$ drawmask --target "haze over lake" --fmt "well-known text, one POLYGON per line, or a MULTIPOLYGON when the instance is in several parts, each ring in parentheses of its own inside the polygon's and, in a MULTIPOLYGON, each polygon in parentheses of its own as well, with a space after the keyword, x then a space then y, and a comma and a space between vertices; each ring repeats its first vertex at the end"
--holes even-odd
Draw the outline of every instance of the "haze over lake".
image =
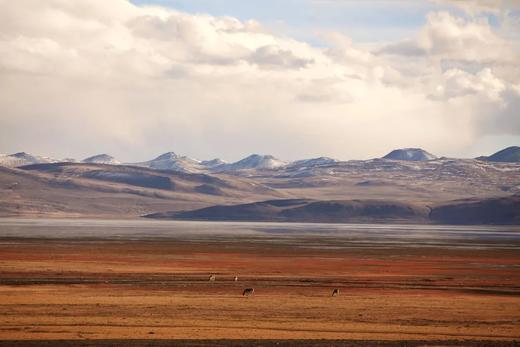
POLYGON ((520 249, 520 226, 460 226, 365 224, 286 223, 236 222, 157 221, 139 220, 51 219, 0 219, 0 238, 36 238, 80 240, 120 240, 125 241, 154 240, 161 239, 168 240, 210 242, 253 242, 291 245, 302 247, 366 248, 396 247, 487 248, 520 249))

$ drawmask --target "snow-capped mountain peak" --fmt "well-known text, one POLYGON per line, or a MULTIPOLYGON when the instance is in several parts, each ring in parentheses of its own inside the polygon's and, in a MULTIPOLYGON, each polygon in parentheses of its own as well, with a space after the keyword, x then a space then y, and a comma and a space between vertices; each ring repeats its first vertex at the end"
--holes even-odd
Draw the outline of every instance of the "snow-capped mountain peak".
POLYGON ((180 156, 173 152, 168 152, 158 156, 154 159, 148 161, 137 163, 132 164, 132 165, 148 167, 153 169, 162 170, 171 170, 183 172, 194 173, 199 172, 205 169, 199 160, 190 158, 186 156, 180 156))
POLYGON ((253 154, 245 158, 236 162, 219 167, 220 170, 232 171, 236 170, 253 169, 275 169, 283 167, 288 163, 278 159, 271 155, 263 155, 253 154))
POLYGON ((181 156, 180 156, 175 153, 170 151, 160 155, 151 161, 158 161, 171 160, 175 160, 181 158, 181 156))

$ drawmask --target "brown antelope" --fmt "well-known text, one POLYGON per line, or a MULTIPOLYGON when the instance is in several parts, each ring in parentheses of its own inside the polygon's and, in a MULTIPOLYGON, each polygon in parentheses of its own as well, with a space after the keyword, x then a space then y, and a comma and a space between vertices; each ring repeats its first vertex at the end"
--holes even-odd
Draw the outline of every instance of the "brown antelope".
POLYGON ((212 274, 209 276, 209 281, 211 282, 216 280, 216 275, 212 274))
POLYGON ((335 297, 339 295, 339 290, 340 289, 337 288, 333 289, 332 293, 332 297, 335 297))
POLYGON ((243 296, 250 297, 248 296, 252 296, 254 292, 254 288, 245 288, 243 292, 243 296))

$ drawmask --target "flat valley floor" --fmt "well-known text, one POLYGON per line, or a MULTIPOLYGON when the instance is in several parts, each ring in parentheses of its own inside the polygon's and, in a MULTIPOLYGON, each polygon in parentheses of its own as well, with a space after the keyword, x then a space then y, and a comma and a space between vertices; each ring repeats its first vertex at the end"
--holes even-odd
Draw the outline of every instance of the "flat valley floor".
POLYGON ((241 236, 154 239, 117 237, 49 238, 4 236, 0 240, 0 346, 62 345, 67 346, 123 345, 132 346, 158 345, 165 346, 172 342, 199 346, 222 345, 280 345, 275 341, 284 340, 287 345, 351 346, 366 345, 425 345, 512 346, 520 342, 520 254, 517 242, 509 240, 493 246, 493 239, 487 247, 445 246, 412 247, 395 242, 385 242, 371 246, 349 238, 327 235, 325 244, 319 244, 317 237, 299 236, 288 238, 241 236), (252 286, 255 290, 253 297, 242 297, 242 290, 252 286), (330 296, 334 287, 340 290, 339 297, 330 296), (207 281, 211 273, 217 275, 214 282, 207 281))

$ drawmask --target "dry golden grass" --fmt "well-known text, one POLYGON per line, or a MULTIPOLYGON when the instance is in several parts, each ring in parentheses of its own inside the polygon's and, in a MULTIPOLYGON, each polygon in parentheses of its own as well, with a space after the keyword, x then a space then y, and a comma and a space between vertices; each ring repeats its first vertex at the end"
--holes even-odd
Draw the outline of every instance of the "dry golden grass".
POLYGON ((422 249, 318 250, 268 246, 260 244, 238 243, 215 244, 166 241, 109 241, 101 242, 46 240, 9 240, 0 244, 0 340, 49 339, 302 339, 433 340, 520 340, 520 307, 518 257, 515 251, 422 249), (242 288, 255 287, 255 295, 249 299, 241 296, 242 288), (341 289, 339 297, 331 298, 331 290, 336 287, 341 289), (209 273, 217 273, 217 282, 206 281, 209 273), (240 276, 238 282, 231 281, 236 273, 240 276))

